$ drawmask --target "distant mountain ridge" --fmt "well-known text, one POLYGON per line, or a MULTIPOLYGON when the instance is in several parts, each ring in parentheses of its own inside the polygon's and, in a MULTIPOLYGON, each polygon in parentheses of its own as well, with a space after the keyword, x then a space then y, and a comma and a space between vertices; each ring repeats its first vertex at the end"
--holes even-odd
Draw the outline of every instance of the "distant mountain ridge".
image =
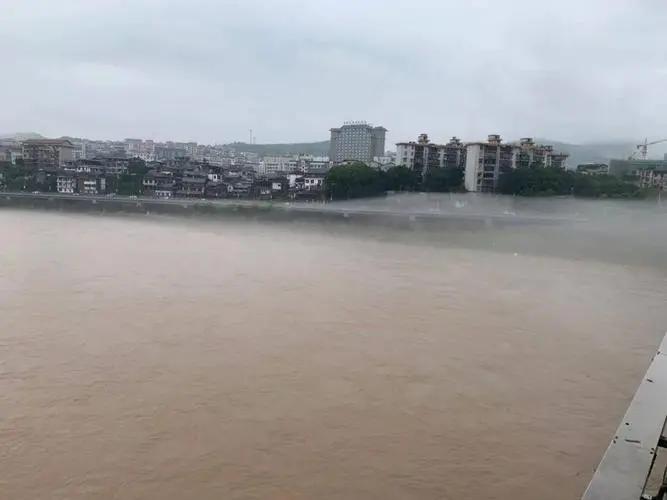
POLYGON ((8 140, 21 139, 23 140, 28 139, 42 139, 45 137, 37 133, 29 132, 24 133, 0 134, 0 139, 8 140))

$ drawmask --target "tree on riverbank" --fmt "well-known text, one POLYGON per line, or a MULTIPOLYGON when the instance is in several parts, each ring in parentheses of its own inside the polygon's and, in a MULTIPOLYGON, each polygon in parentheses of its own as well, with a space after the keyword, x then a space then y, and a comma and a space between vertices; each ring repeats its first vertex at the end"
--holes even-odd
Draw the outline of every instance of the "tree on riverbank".
POLYGON ((385 189, 389 191, 414 191, 417 184, 417 176, 413 170, 404 166, 395 166, 390 168, 385 172, 380 172, 385 189))
POLYGON ((425 174, 422 186, 424 191, 431 192, 465 192, 464 181, 464 169, 457 167, 441 167, 429 169, 425 174))
POLYGON ((129 196, 133 195, 137 196, 142 194, 143 176, 131 173, 114 176, 106 176, 106 187, 105 191, 109 193, 114 193, 123 196, 129 196))
POLYGON ((419 179, 418 174, 413 170, 404 166, 395 166, 380 174, 384 181, 385 189, 389 191, 414 191, 439 192, 464 192, 465 190, 463 183, 464 176, 464 172, 463 168, 456 168, 446 167, 432 168, 427 171, 423 179, 419 179))
POLYGON ((499 191, 503 194, 532 197, 531 196, 573 195, 578 197, 595 198, 607 197, 612 198, 640 198, 645 194, 635 185, 610 175, 589 175, 554 167, 545 167, 538 164, 534 164, 528 167, 521 167, 504 174, 500 180, 499 191))
POLYGON ((128 173, 136 175, 142 177, 142 178, 148 173, 149 169, 147 166, 145 161, 139 158, 132 158, 128 163, 128 173))
POLYGON ((15 165, 8 162, 0 162, 0 189, 11 191, 31 191, 38 190, 44 192, 56 192, 56 177, 54 173, 40 172, 33 166, 25 166, 22 159, 18 159, 15 165))
POLYGON ((325 180, 325 192, 327 199, 337 200, 367 197, 380 196, 385 193, 385 187, 379 171, 370 167, 363 163, 360 162, 351 164, 334 166, 327 173, 325 180))
POLYGON ((348 199, 381 195, 388 191, 408 192, 412 191, 443 192, 463 192, 463 168, 433 168, 425 175, 423 180, 418 177, 414 170, 404 166, 393 166, 386 171, 376 170, 362 163, 355 163, 348 165, 341 165, 331 168, 325 179, 327 199, 348 199))

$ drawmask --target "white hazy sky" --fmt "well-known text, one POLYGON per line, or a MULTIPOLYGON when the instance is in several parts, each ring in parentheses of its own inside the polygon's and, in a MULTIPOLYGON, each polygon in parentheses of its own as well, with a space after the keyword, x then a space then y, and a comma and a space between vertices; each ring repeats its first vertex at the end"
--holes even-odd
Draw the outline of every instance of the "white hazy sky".
POLYGON ((37 132, 47 136, 66 135, 113 139, 132 137, 216 143, 247 139, 250 127, 260 143, 306 141, 328 139, 328 129, 349 120, 363 120, 389 128, 389 142, 412 139, 421 131, 440 141, 454 134, 471 141, 495 132, 512 139, 527 135, 574 142, 667 137, 667 0, 423 0, 419 3, 399 0, 0 0, 1 91, 0 132, 37 132))

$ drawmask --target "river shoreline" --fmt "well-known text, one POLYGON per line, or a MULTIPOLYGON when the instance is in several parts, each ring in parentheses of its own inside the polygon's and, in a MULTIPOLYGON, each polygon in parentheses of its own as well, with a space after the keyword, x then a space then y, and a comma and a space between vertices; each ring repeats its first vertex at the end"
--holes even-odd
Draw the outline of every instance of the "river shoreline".
POLYGON ((384 226, 408 229, 442 229, 475 230, 493 227, 558 224, 572 219, 559 217, 497 214, 408 211, 395 211, 344 207, 336 203, 295 203, 246 200, 219 200, 165 199, 75 195, 19 193, 0 193, 0 208, 12 208, 75 212, 108 213, 156 214, 174 216, 232 217, 275 222, 304 222, 309 221, 369 225, 379 224, 384 226))
POLYGON ((473 250, 486 250, 508 254, 557 257, 569 260, 594 261, 599 260, 618 265, 634 265, 656 269, 661 273, 665 268, 663 231, 653 224, 637 224, 648 212, 633 213, 622 220, 618 214, 609 215, 589 213, 587 218, 576 218, 572 210, 564 206, 560 217, 543 210, 544 216, 526 215, 507 215, 502 212, 525 213, 521 207, 502 207, 495 210, 479 208, 476 212, 456 213, 452 210, 435 213, 426 211, 423 207, 406 206, 405 200, 394 205, 375 205, 371 202, 319 204, 231 200, 163 200, 147 198, 99 197, 18 193, 1 193, 0 209, 82 215, 161 219, 172 223, 189 225, 212 224, 262 224, 311 232, 323 232, 343 238, 358 238, 400 242, 409 246, 426 244, 437 247, 451 246, 473 250))

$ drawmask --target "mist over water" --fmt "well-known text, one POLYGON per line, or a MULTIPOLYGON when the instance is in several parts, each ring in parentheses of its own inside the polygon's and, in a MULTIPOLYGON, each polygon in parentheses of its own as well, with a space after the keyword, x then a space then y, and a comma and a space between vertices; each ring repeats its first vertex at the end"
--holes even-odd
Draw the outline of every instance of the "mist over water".
MULTIPOLYGON (((480 197, 475 210, 559 213, 568 216, 564 224, 437 232, 339 224, 289 224, 138 216, 120 217, 12 211, 0 211, 0 347, 0 453, 2 498, 245 499, 406 499, 462 498, 478 495, 501 500, 579 498, 613 433, 667 325, 665 213, 654 204, 591 203, 568 200, 495 201, 480 197)), ((400 196, 357 203, 417 211, 432 203, 444 210, 463 209, 456 198, 400 196)))
MULTIPOLYGON (((660 203, 656 200, 623 201, 613 200, 587 200, 560 197, 530 198, 466 194, 423 194, 408 193, 374 199, 337 202, 330 205, 331 209, 347 208, 377 211, 377 219, 373 226, 360 229, 354 234, 418 244, 429 243, 467 248, 583 260, 600 261, 625 265, 647 266, 662 269, 667 267, 667 203, 660 203), (382 212, 394 214, 440 214, 444 216, 503 217, 499 228, 479 229, 479 225, 459 225, 456 230, 425 231, 417 221, 412 224, 412 232, 385 231, 382 212), (510 224, 515 219, 530 221, 517 225, 510 224)), ((347 233, 355 230, 345 226, 343 231, 347 233)))

